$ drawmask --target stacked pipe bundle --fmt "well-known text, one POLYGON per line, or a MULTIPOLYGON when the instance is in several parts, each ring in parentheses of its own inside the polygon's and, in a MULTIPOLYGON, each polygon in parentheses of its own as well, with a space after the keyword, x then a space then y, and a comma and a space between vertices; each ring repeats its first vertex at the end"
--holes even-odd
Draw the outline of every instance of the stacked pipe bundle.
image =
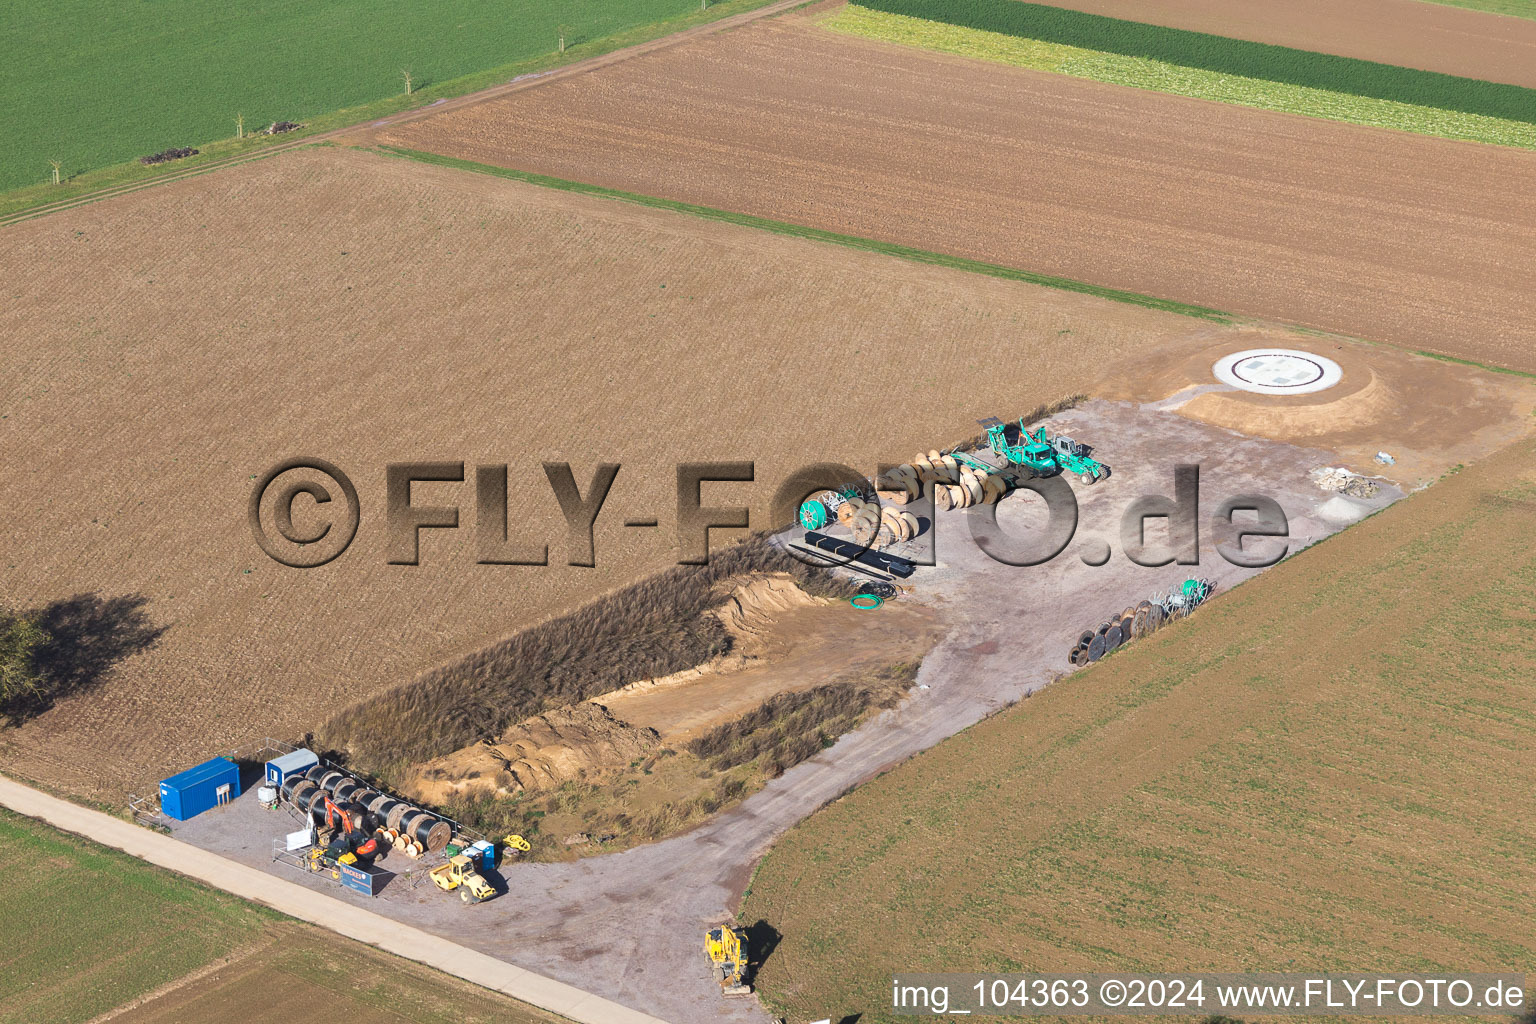
POLYGON ((919 498, 925 486, 931 489, 936 508, 942 510, 968 507, 979 504, 992 504, 1001 499, 1007 491, 1007 481, 998 473, 989 473, 934 450, 884 474, 878 484, 883 495, 896 504, 903 504, 919 498))

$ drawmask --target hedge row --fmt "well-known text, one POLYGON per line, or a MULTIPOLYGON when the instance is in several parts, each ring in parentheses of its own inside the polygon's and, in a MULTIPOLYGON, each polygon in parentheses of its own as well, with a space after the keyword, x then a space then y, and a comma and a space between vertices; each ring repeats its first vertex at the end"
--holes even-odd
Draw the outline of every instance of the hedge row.
POLYGON ((1356 59, 1123 20, 1015 0, 855 0, 860 7, 964 27, 1168 63, 1215 72, 1536 124, 1536 90, 1356 59))

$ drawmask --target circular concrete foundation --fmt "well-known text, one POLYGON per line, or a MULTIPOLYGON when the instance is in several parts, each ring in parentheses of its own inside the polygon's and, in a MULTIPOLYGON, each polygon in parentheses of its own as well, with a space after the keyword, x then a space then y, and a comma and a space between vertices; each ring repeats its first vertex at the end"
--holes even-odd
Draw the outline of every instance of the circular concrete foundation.
POLYGON ((1341 366, 1331 359, 1300 350, 1286 349, 1253 349, 1227 355, 1216 361, 1211 370, 1219 381, 1248 392, 1269 395, 1289 395, 1319 392, 1337 385, 1343 377, 1341 366))

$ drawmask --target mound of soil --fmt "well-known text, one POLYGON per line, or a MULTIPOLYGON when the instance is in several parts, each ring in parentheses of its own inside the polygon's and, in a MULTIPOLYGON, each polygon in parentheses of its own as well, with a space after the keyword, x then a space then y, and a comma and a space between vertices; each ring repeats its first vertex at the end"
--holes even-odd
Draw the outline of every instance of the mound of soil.
POLYGON ((1102 397, 1156 404, 1188 418, 1243 433, 1336 452, 1349 470, 1383 471, 1374 461, 1375 452, 1386 449, 1398 457, 1397 464, 1384 470, 1392 479, 1409 487, 1435 478, 1455 464, 1473 461, 1475 454, 1510 442, 1531 429, 1536 390, 1527 380, 1379 346, 1363 345, 1338 337, 1298 338, 1269 329, 1248 327, 1196 352, 1150 352, 1134 370, 1106 383, 1102 397), (1339 363, 1345 373, 1339 386, 1304 395, 1263 395, 1234 390, 1216 382, 1210 369, 1215 360, 1228 352, 1271 345, 1310 349, 1339 363))
POLYGON ((494 741, 478 743, 422 764, 403 788, 407 796, 437 807, 452 802, 472 791, 490 791, 503 796, 553 789, 590 771, 630 764, 660 746, 660 737, 654 729, 636 728, 614 717, 604 705, 582 703, 540 714, 513 726, 494 741))
POLYGON ((146 165, 153 165, 165 163, 199 154, 199 149, 183 147, 178 148, 173 147, 154 154, 141 157, 139 163, 146 165))

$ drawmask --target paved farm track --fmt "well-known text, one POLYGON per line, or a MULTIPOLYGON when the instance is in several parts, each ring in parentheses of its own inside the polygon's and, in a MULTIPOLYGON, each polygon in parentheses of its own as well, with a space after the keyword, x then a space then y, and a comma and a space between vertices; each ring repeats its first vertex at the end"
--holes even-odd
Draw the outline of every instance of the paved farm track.
POLYGON ((371 133, 379 141, 956 254, 1109 286, 1536 371, 1536 293, 1528 285, 1536 257, 1536 192, 1516 186, 1536 175, 1536 154, 1326 122, 975 62, 826 33, 807 14, 790 14, 506 97, 371 133))
POLYGON ((1235 3, 1223 0, 1053 0, 1049 5, 1106 16, 1491 81, 1536 88, 1536 20, 1503 16, 1416 0, 1288 0, 1284 3, 1235 3))
POLYGON ((316 924, 487 988, 513 996, 587 1024, 666 1024, 660 1020, 557 981, 546 978, 383 916, 369 912, 291 882, 278 879, 114 817, 62 800, 0 776, 0 806, 44 821, 249 900, 258 902, 301 920, 316 924))

